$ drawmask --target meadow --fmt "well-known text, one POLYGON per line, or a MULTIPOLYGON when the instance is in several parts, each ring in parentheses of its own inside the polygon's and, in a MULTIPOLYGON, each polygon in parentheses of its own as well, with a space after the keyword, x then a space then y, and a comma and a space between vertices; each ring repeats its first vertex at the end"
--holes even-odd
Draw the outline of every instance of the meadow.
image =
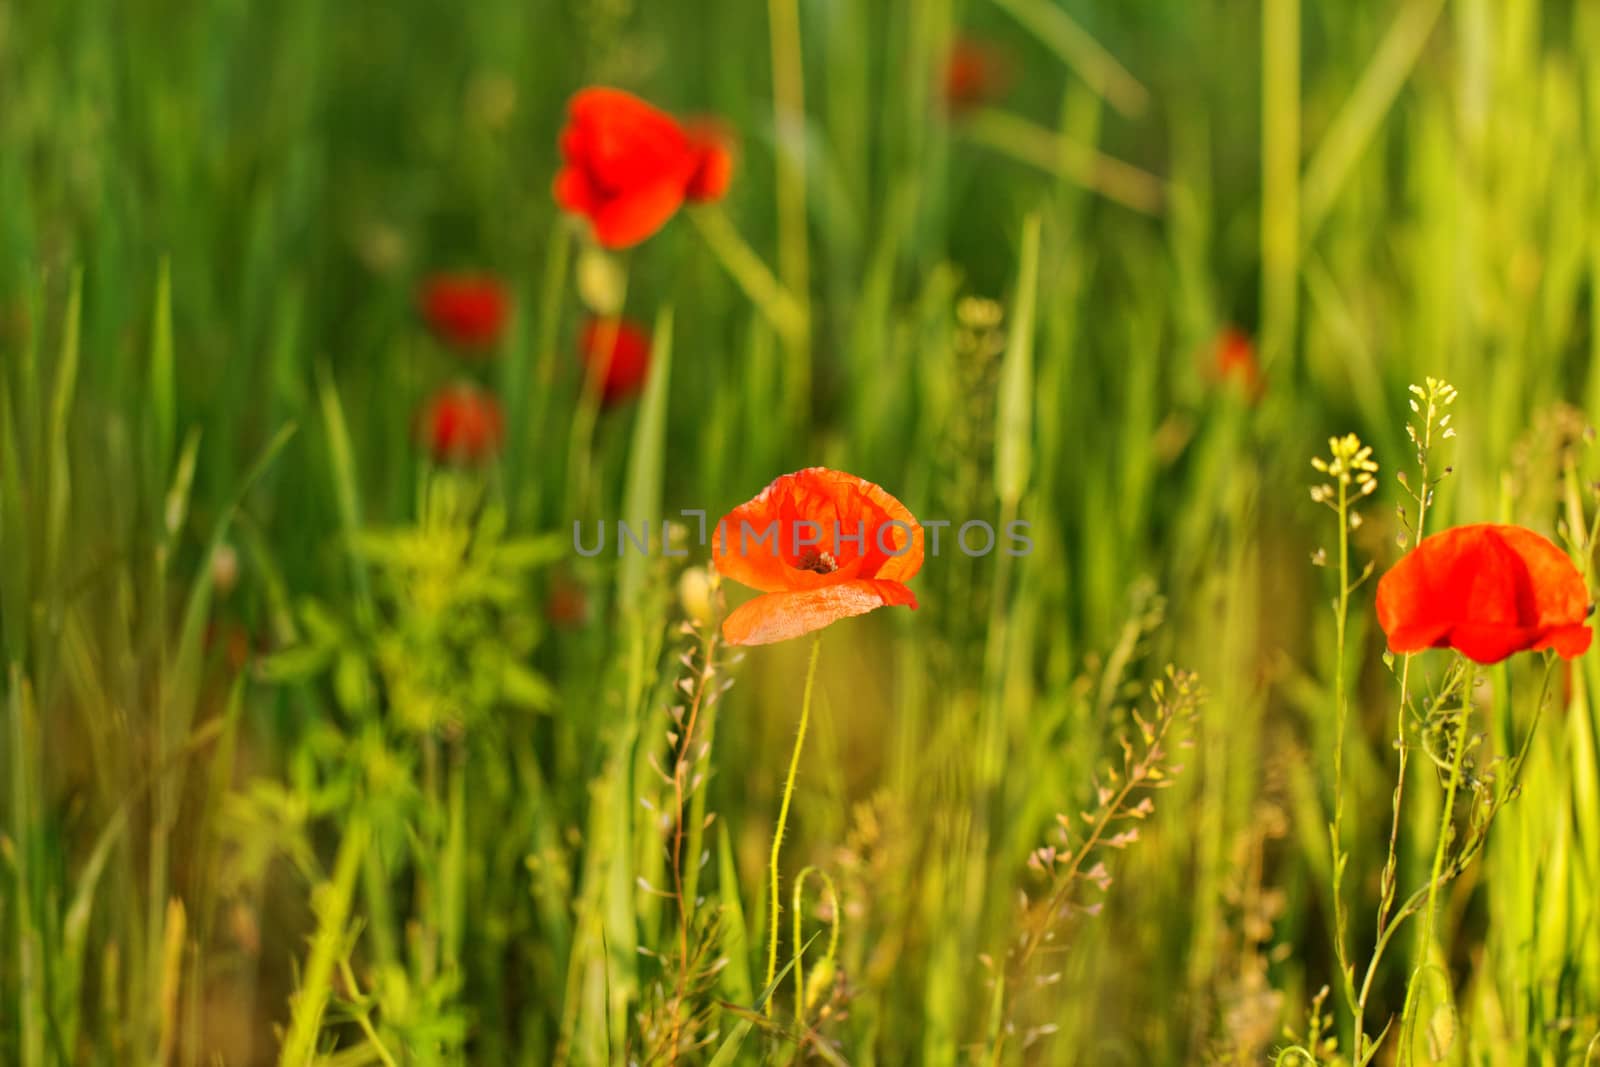
POLYGON ((351 0, 0 0, 0 1065, 1135 1064, 1600 1065, 1600 655, 1588 650, 1600 487, 1591 416, 1600 403, 1600 8, 1580 0, 698 0, 351 0), (867 519, 890 542, 733 554, 710 530, 725 515, 867 519))

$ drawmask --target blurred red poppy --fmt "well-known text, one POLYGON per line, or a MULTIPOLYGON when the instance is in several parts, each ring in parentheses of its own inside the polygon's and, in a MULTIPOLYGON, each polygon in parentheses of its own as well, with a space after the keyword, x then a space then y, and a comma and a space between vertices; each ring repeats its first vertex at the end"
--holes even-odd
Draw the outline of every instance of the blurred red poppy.
POLYGON ((1593 634, 1585 622, 1591 602, 1583 578, 1569 557, 1543 536, 1519 526, 1480 524, 1453 528, 1425 538, 1379 581, 1376 602, 1378 618, 1393 653, 1412 653, 1428 648, 1452 648, 1480 664, 1496 663, 1518 651, 1535 651, 1551 648, 1570 659, 1587 651, 1593 634))
POLYGON ((417 433, 420 441, 437 463, 481 463, 492 459, 498 452, 503 439, 503 421, 499 405, 491 395, 471 385, 459 384, 442 389, 426 404, 418 416, 417 433))
POLYGON ((562 208, 589 218, 598 242, 610 248, 627 248, 649 238, 677 212, 686 199, 711 200, 724 194, 731 171, 731 157, 721 141, 686 131, 673 117, 629 93, 609 88, 588 88, 575 95, 569 104, 569 121, 559 140, 564 166, 555 179, 554 196, 562 208))
POLYGON ((700 120, 687 125, 686 132, 697 160, 696 167, 685 190, 686 198, 693 202, 713 202, 724 198, 731 183, 734 161, 732 149, 733 137, 724 125, 714 120, 700 120))
POLYGON ((588 619, 588 599, 585 586, 575 579, 568 577, 559 577, 552 582, 547 595, 545 610, 547 619, 556 626, 567 628, 582 626, 588 619))
POLYGON ((792 638, 886 605, 918 606, 914 595, 904 583, 917 573, 923 561, 923 531, 906 507, 880 487, 848 473, 815 467, 777 478, 754 499, 732 510, 716 527, 712 561, 722 575, 765 593, 735 609, 723 622, 724 639, 734 645, 767 644, 792 638))
POLYGON ((1263 386, 1256 350, 1251 338, 1247 333, 1233 326, 1226 326, 1218 333, 1212 349, 1212 364, 1210 370, 1216 380, 1223 382, 1237 381, 1251 400, 1259 399, 1263 386))
POLYGON ((959 38, 954 41, 946 58, 941 89, 946 112, 955 115, 969 111, 997 99, 1005 93, 1009 83, 1007 64, 1002 53, 992 45, 967 38, 959 38))
POLYGON ((248 665, 253 652, 250 633, 240 623, 228 621, 207 623, 202 644, 209 653, 221 648, 223 660, 231 670, 238 672, 248 665))
POLYGON ((623 318, 592 318, 584 324, 579 336, 580 355, 588 374, 599 376, 602 404, 609 406, 628 398, 639 390, 647 376, 649 367, 650 343, 649 335, 638 324, 623 318))
POLYGON ((477 274, 437 274, 426 279, 419 290, 418 303, 424 319, 432 331, 444 342, 463 350, 481 352, 492 348, 501 341, 509 316, 511 301, 504 285, 492 276, 477 274))

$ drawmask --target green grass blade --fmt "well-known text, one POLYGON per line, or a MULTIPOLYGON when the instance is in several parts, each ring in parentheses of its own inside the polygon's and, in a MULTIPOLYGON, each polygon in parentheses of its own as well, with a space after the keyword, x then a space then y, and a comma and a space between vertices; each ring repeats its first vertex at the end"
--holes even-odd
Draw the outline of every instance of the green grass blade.
POLYGON ((1309 242, 1323 223, 1347 177, 1367 146, 1411 73, 1445 6, 1445 0, 1412 0, 1397 15, 1353 91, 1316 150, 1306 170, 1301 192, 1301 242, 1309 242))
POLYGON ((175 443, 175 399, 171 277, 171 258, 164 258, 161 264, 154 301, 153 322, 150 347, 149 388, 149 414, 154 442, 152 460, 158 481, 163 477, 175 443))
MULTIPOLYGON (((353 547, 362 530, 362 512, 353 449, 346 419, 336 384, 328 367, 319 364, 317 373, 320 400, 338 510, 346 543, 353 547)), ((373 619, 373 612, 370 577, 366 563, 360 553, 352 551, 348 553, 358 617, 363 620, 373 619)))
POLYGON ((996 489, 1002 502, 1015 507, 1029 483, 1032 465, 1033 408, 1035 401, 1033 367, 1034 340, 1042 218, 1037 212, 1029 216, 1023 226, 1019 269, 998 393, 996 429, 996 489))
POLYGON ((1149 104, 1149 92, 1132 74, 1061 7, 1046 0, 994 0, 995 5, 1005 11, 1053 51, 1082 77, 1085 83, 1119 112, 1129 117, 1141 115, 1149 104))
POLYGON ((44 532, 45 574, 59 583, 61 556, 65 542, 71 495, 70 451, 68 445, 69 422, 76 393, 80 351, 82 304, 82 270, 73 275, 51 405, 45 462, 49 473, 46 480, 47 524, 44 532))
MULTIPOLYGON (((661 534, 662 483, 667 451, 667 414, 673 339, 673 312, 669 306, 658 313, 651 344, 651 369, 634 428, 620 519, 631 525, 642 522, 646 524, 647 536, 656 537, 661 534)), ((634 606, 644 585, 649 556, 634 549, 623 554, 618 586, 619 603, 626 607, 634 606)))

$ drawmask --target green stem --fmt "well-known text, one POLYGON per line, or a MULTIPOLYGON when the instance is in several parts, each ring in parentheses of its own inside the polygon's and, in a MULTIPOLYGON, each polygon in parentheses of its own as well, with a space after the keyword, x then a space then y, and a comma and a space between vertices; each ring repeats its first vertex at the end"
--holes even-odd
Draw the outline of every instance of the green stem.
POLYGON ((1349 577, 1349 503, 1348 486, 1339 478, 1337 513, 1339 528, 1338 556, 1339 572, 1339 593, 1336 606, 1335 719, 1336 740, 1334 752, 1334 818, 1330 829, 1333 875, 1333 906, 1335 926, 1335 946, 1341 978, 1352 1014, 1351 1044, 1358 1061, 1363 1040, 1362 1014, 1354 983, 1354 972, 1348 961, 1347 942, 1348 915, 1344 905, 1342 889, 1344 870, 1348 860, 1342 845, 1344 818, 1345 784, 1344 767, 1348 714, 1348 698, 1345 681, 1346 637, 1350 586, 1349 577))
POLYGON ((342 954, 346 926, 362 858, 368 842, 368 827, 363 816, 357 812, 351 820, 337 854, 333 878, 318 895, 319 920, 299 993, 295 999, 290 1025, 279 1060, 280 1067, 301 1067, 312 1062, 323 1016, 332 992, 332 976, 342 954))
POLYGON ((820 633, 813 640, 806 674, 799 725, 783 793, 771 849, 769 865, 769 936, 767 967, 763 987, 768 993, 765 1009, 767 1016, 773 1015, 773 997, 771 988, 776 974, 780 929, 779 918, 781 906, 780 859, 781 849, 803 745, 808 725, 816 669, 819 657, 821 637, 820 633))
MULTIPOLYGON (((1418 932, 1418 961, 1409 983, 1400 1026, 1402 1035, 1410 1034, 1413 1022, 1413 1011, 1419 978, 1428 965, 1430 945, 1432 941, 1442 872, 1453 825, 1454 808, 1464 756, 1469 743, 1467 715, 1469 709, 1464 706, 1446 790, 1445 806, 1440 820, 1427 895, 1424 921, 1418 932)), ((1410 1041, 1402 1040, 1399 1055, 1401 1063, 1409 1061, 1410 1041)), ((1473 679, 1469 676, 1463 690, 1470 697, 1473 679)))
MULTIPOLYGON (((1380 879, 1380 901, 1377 916, 1377 937, 1355 1006, 1354 1064, 1360 1067, 1376 1052, 1376 1047, 1363 1053, 1365 1044, 1364 1021, 1365 1011, 1379 963, 1392 930, 1391 915, 1399 879, 1398 864, 1398 841, 1407 773, 1409 748, 1406 741, 1405 722, 1409 706, 1409 677, 1414 655, 1409 653, 1403 656, 1400 674, 1400 694, 1396 717, 1395 741, 1398 757, 1396 781, 1391 803, 1391 830, 1388 841, 1385 862, 1380 879)), ((1424 422, 1423 438, 1418 455, 1420 490, 1415 496, 1418 506, 1417 522, 1411 544, 1415 546, 1425 537, 1426 519, 1430 499, 1429 460, 1437 411, 1430 398, 1424 422)), ((1394 916, 1392 923, 1397 925, 1404 916, 1394 916)))
POLYGON ((822 881, 828 893, 833 916, 827 948, 823 958, 823 967, 831 967, 836 956, 839 938, 840 906, 835 884, 830 876, 819 868, 808 866, 802 870, 797 877, 793 892, 792 909, 794 913, 792 934, 795 951, 794 973, 796 996, 796 1018, 803 1028, 807 1004, 804 964, 803 911, 803 892, 806 879, 814 874, 822 881))
POLYGON ((441 916, 440 923, 443 962, 447 974, 458 974, 460 970, 460 954, 464 941, 466 874, 466 754, 463 742, 450 742, 447 752, 447 830, 442 860, 441 916))

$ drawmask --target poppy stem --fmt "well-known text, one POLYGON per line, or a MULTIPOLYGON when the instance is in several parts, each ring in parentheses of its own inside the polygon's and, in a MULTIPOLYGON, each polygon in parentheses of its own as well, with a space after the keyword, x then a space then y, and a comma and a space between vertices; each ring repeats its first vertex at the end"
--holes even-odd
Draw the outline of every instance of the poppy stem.
POLYGON ((820 651, 821 633, 813 639, 803 692, 800 718, 771 848, 769 868, 769 928, 767 969, 763 986, 766 998, 765 1013, 770 1017, 773 1013, 773 987, 776 974, 780 925, 779 918, 781 903, 780 854, 802 749, 808 725, 816 670, 820 651))

